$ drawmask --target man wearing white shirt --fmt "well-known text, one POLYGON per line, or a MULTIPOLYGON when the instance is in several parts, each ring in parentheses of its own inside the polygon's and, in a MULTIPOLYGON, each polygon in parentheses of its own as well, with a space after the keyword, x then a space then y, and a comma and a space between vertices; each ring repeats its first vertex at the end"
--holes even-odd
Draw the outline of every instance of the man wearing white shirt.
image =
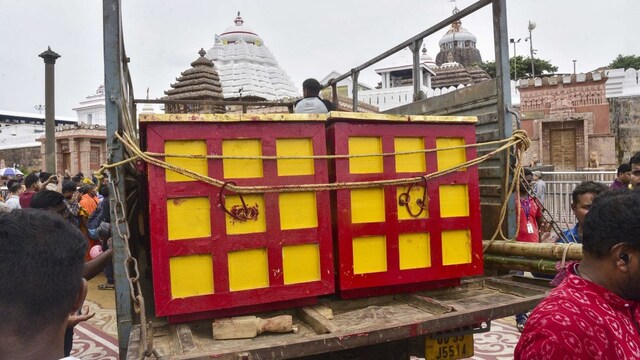
POLYGON ((9 190, 10 194, 5 203, 7 205, 12 209, 20 209, 21 207, 19 201, 20 190, 22 189, 22 185, 18 182, 13 182, 10 186, 9 190))

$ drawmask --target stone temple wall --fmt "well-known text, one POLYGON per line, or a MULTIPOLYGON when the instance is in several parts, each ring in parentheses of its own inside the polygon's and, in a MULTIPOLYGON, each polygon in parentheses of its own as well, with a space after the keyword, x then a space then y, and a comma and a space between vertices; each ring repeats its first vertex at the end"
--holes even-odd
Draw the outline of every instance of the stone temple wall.
POLYGON ((42 158, 40 154, 40 149, 39 145, 34 147, 30 147, 11 149, 6 149, 0 150, 0 159, 4 160, 7 167, 12 167, 15 163, 17 167, 18 166, 32 170, 37 170, 42 168, 42 158))
POLYGON ((611 132, 615 135, 616 141, 615 148, 617 153, 615 153, 618 163, 626 162, 635 152, 640 151, 640 96, 631 96, 627 97, 618 97, 609 99, 610 105, 609 112, 611 132))

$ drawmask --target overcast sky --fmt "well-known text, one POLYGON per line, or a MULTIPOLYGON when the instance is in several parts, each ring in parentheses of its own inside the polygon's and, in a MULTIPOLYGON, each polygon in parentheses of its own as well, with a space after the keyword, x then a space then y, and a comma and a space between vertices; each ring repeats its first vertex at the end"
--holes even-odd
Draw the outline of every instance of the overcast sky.
MULTIPOLYGON (((136 98, 144 98, 148 86, 151 98, 160 97, 180 73, 190 67, 200 48, 207 50, 214 45, 214 36, 233 24, 237 11, 241 11, 246 26, 253 28, 263 39, 281 66, 289 75, 298 88, 306 77, 322 78, 333 70, 343 73, 422 31, 451 14, 454 4, 447 0, 330 0, 305 1, 283 0, 264 1, 256 0, 214 1, 210 0, 123 0, 123 21, 126 51, 131 59, 130 65, 136 98)), ((103 82, 102 0, 0 0, 0 110, 35 112, 34 105, 44 104, 44 63, 38 55, 50 46, 62 56, 56 64, 56 114, 75 117, 73 108, 103 82)), ((539 57, 548 60, 559 67, 559 72, 573 72, 572 60, 576 58, 578 72, 591 70, 606 65, 620 53, 640 55, 640 42, 636 37, 640 12, 640 0, 508 0, 508 36, 523 39, 516 49, 518 54, 528 54, 527 25, 530 19, 538 24, 533 33, 533 43, 539 57)), ((494 60, 491 5, 463 20, 463 26, 476 35, 483 60, 494 60)), ((429 54, 435 58, 438 51, 438 41, 446 29, 425 39, 429 54)), ((372 70, 361 75, 361 81, 374 85, 379 79, 372 70)), ((471 4, 474 0, 459 0, 456 5, 461 9, 471 4)))

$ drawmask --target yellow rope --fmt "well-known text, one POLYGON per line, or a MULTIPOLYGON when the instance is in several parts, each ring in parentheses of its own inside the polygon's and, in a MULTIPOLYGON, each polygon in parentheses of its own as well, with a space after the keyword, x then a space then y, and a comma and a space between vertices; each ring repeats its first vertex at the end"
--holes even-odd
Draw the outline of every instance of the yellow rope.
POLYGON ((505 164, 505 178, 504 187, 509 189, 503 201, 500 213, 500 216, 496 230, 491 239, 492 240, 496 239, 499 234, 502 240, 514 241, 519 232, 520 220, 520 202, 516 200, 516 230, 513 238, 509 238, 505 236, 502 230, 506 215, 510 198, 519 184, 520 178, 524 176, 524 167, 522 161, 521 162, 524 153, 529 147, 531 142, 524 130, 516 130, 511 138, 518 138, 519 141, 515 144, 516 167, 514 173, 511 183, 509 185, 510 161, 511 154, 507 150, 507 154, 505 164))
MULTIPOLYGON (((350 182, 319 184, 285 185, 267 186, 238 186, 227 183, 227 188, 234 192, 244 194, 255 193, 319 191, 345 189, 366 188, 381 186, 400 185, 412 184, 442 176, 480 163, 520 142, 519 136, 516 135, 508 140, 504 145, 482 156, 450 168, 432 173, 425 176, 385 180, 362 182, 350 182)), ((115 164, 104 165, 101 170, 110 168, 139 158, 147 162, 152 164, 218 187, 222 187, 226 182, 196 173, 190 170, 173 165, 157 159, 140 150, 128 134, 121 135, 116 133, 116 136, 133 155, 132 157, 115 164)), ((525 133, 524 138, 528 140, 525 133)))
POLYGON ((502 144, 507 142, 511 139, 500 140, 476 144, 467 144, 458 146, 446 147, 434 149, 427 149, 407 151, 402 151, 389 153, 361 154, 324 155, 292 156, 235 156, 211 154, 207 155, 172 154, 149 152, 144 153, 150 156, 157 157, 185 158, 196 159, 212 159, 216 160, 220 159, 245 160, 300 160, 305 159, 318 160, 345 159, 371 157, 385 157, 402 155, 421 154, 440 151, 461 149, 502 144))
MULTIPOLYGON (((484 155, 447 169, 428 174, 424 176, 385 180, 361 182, 349 182, 314 184, 259 186, 239 186, 196 173, 190 170, 173 165, 156 158, 157 156, 174 157, 186 157, 182 155, 171 155, 143 152, 132 138, 127 133, 115 135, 131 154, 129 158, 116 163, 104 164, 98 172, 117 167, 139 159, 151 164, 203 182, 220 188, 224 186, 233 192, 241 194, 281 192, 300 192, 366 188, 385 186, 392 186, 414 184, 449 174, 481 163, 501 152, 506 151, 504 187, 509 189, 501 207, 500 216, 496 230, 491 240, 495 240, 499 234, 503 240, 513 240, 506 237, 502 230, 505 219, 510 196, 515 190, 523 171, 522 156, 531 143, 529 138, 524 130, 516 130, 510 138, 502 140, 478 144, 472 144, 453 147, 406 152, 374 154, 306 156, 296 157, 261 156, 255 157, 236 157, 213 155, 191 155, 195 157, 203 158, 236 159, 274 159, 327 159, 401 155, 415 153, 456 149, 464 148, 472 146, 503 145, 484 155), (508 149, 515 148, 516 166, 515 173, 510 184, 508 175, 511 155, 508 149)), ((517 209, 516 234, 519 230, 519 202, 516 202, 517 209)))

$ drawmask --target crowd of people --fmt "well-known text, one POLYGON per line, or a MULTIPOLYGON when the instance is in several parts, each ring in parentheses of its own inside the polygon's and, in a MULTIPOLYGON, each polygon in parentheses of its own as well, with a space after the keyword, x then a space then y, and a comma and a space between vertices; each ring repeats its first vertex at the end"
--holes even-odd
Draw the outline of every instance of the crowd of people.
MULTIPOLYGON (((570 262, 558 274, 552 283, 558 286, 530 313, 518 314, 517 321, 522 334, 515 352, 515 359, 557 359, 580 358, 615 359, 640 359, 640 202, 640 151, 618 169, 616 180, 609 188, 597 182, 584 181, 573 190, 571 207, 577 223, 560 234, 553 234, 545 222, 541 198, 546 190, 540 174, 526 170, 520 184, 517 209, 519 222, 517 240, 525 242, 569 242, 582 244, 583 258, 580 262, 570 262)), ((86 178, 81 174, 62 177, 40 171, 8 182, 9 193, 0 210, 0 320, 0 358, 57 359, 71 353, 74 326, 94 315, 80 311, 87 292, 87 281, 104 270, 107 280, 99 289, 113 289, 111 230, 109 214, 109 192, 105 182, 86 178), (104 252, 92 259, 89 255, 91 246, 100 243, 104 252)))
POLYGON ((529 242, 565 242, 582 244, 583 258, 580 262, 569 262, 565 269, 560 269, 551 284, 558 287, 530 313, 517 314, 516 319, 519 331, 523 332, 515 352, 515 359, 595 358, 600 359, 640 359, 640 239, 636 230, 640 231, 640 151, 632 156, 629 163, 619 165, 614 182, 608 187, 598 182, 584 181, 573 189, 571 208, 577 222, 572 228, 564 229, 561 234, 554 234, 543 220, 539 192, 542 187, 537 186, 532 173, 526 170, 520 185, 520 204, 517 208, 520 223, 517 240, 529 242))
MULTIPOLYGON (((39 172, 9 180, 7 184, 9 195, 0 208, 0 277, 6 281, 0 281, 0 318, 31 322, 31 315, 60 321, 64 318, 63 338, 59 354, 69 357, 72 347, 74 325, 95 315, 81 312, 82 305, 87 289, 87 282, 103 271, 108 282, 97 286, 102 290, 109 290, 114 288, 111 242, 111 231, 109 207, 109 189, 105 181, 86 178, 81 172, 72 177, 68 174, 62 177, 44 172, 39 172), (24 269, 25 264, 30 269, 38 268, 35 272, 28 271, 11 279, 20 266, 24 269), (57 299, 40 310, 38 301, 57 299), (95 257, 90 250, 93 246, 98 248, 95 257), (54 286, 66 289, 62 295, 54 286), (51 310, 51 314, 41 315, 46 310, 51 310), (20 300, 25 307, 13 302, 20 300), (67 313, 57 312, 65 308, 67 313), (45 271, 49 265, 53 267, 45 271)), ((0 340, 0 359, 4 357, 10 347, 17 344, 18 339, 10 337, 7 341, 0 340)), ((18 331, 20 326, 12 328, 0 323, 0 338, 9 330, 18 331)), ((43 325, 37 329, 50 332, 48 337, 61 335, 43 325)), ((47 358, 34 355, 42 349, 34 347, 27 358, 47 358)), ((6 358, 20 358, 16 355, 6 358)), ((33 324, 41 324, 40 319, 33 324)))

